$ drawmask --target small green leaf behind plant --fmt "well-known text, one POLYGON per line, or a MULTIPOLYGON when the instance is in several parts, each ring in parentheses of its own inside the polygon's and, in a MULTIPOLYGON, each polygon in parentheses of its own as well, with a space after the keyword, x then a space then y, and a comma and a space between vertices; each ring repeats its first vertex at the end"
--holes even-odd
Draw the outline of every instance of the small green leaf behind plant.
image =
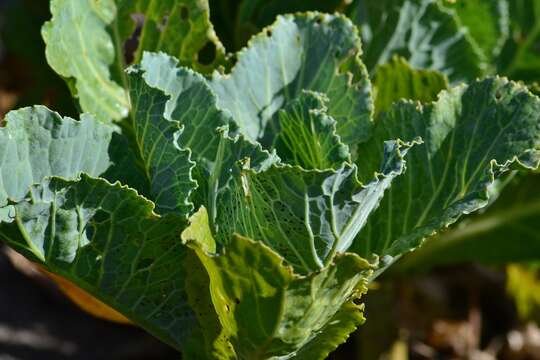
POLYGON ((448 81, 445 75, 439 72, 431 70, 418 70, 411 67, 404 58, 395 56, 387 63, 377 66, 374 77, 373 84, 375 99, 375 119, 382 112, 390 110, 393 103, 397 102, 404 99, 416 100, 422 103, 428 103, 436 100, 439 93, 448 88, 448 81))
POLYGON ((364 59, 366 66, 370 73, 374 71, 376 66, 388 61, 395 55, 403 57, 416 69, 429 69, 442 72, 453 82, 475 79, 485 71, 485 58, 480 49, 467 33, 463 31, 455 15, 443 7, 435 0, 384 0, 380 1, 362 0, 355 0, 351 5, 348 12, 354 23, 358 26, 364 45, 365 54, 364 59))

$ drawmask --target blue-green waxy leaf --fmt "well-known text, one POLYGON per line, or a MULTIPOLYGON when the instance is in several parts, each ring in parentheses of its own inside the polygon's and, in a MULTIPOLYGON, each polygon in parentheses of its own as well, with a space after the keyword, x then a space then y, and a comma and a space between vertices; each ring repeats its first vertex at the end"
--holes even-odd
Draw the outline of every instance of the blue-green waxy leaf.
POLYGON ((455 16, 439 4, 437 0, 383 0, 379 1, 365 0, 355 0, 351 7, 351 18, 359 28, 364 45, 365 55, 363 59, 370 74, 379 65, 389 61, 394 54, 404 57, 414 68, 430 69, 440 71, 447 75, 452 82, 473 79, 481 75, 484 67, 484 57, 480 50, 467 34, 462 30, 455 16))
POLYGON ((355 251, 366 256, 370 254, 397 256, 416 247, 426 237, 456 221, 463 214, 468 214, 485 206, 489 198, 488 188, 498 176, 516 165, 530 169, 537 167, 540 159, 540 99, 530 94, 526 88, 501 78, 492 78, 481 81, 476 81, 467 87, 461 86, 441 93, 437 102, 425 106, 411 102, 399 102, 377 124, 373 139, 360 146, 358 160, 359 174, 364 178, 363 170, 372 169, 380 160, 381 141, 390 138, 410 139, 415 136, 421 136, 425 143, 410 150, 408 157, 408 170, 404 175, 394 181, 377 210, 370 218, 367 225, 355 242, 355 251))
MULTIPOLYGON (((320 332, 328 331, 326 327, 330 320, 345 321, 337 314, 350 298, 358 298, 365 289, 365 283, 370 270, 369 264, 358 256, 349 254, 337 257, 334 262, 320 271, 303 276, 294 273, 291 267, 284 265, 281 257, 260 242, 255 242, 247 238, 236 236, 231 238, 223 254, 211 254, 204 251, 198 244, 213 241, 202 237, 210 232, 203 230, 186 232, 181 236, 194 250, 209 274, 210 293, 221 328, 223 338, 228 339, 234 350, 235 358, 242 359, 289 359, 297 356, 297 351, 314 340, 320 332)), ((324 344, 312 344, 317 350, 311 352, 315 359, 321 358, 321 353, 328 352, 328 346, 324 344)), ((356 308, 348 314, 357 317, 362 308, 356 308)), ((196 225, 201 230, 201 224, 196 225)))
POLYGON ((259 144, 246 140, 241 136, 229 136, 229 128, 236 127, 230 116, 217 107, 217 101, 216 97, 204 78, 198 74, 186 68, 179 68, 176 60, 164 54, 156 54, 146 53, 139 68, 147 88, 152 87, 154 92, 160 92, 169 99, 160 110, 164 116, 174 122, 178 123, 181 128, 176 137, 177 146, 189 150, 191 159, 197 164, 194 177, 200 185, 193 200, 197 206, 204 205, 208 208, 211 215, 211 221, 215 220, 217 208, 216 204, 217 198, 221 192, 226 191, 233 174, 240 171, 240 161, 249 158, 249 164, 252 169, 259 171, 267 168, 278 160, 275 154, 263 150, 259 144))
POLYGON ((182 218, 173 216, 162 218, 153 213, 153 204, 129 188, 89 176, 105 176, 110 179, 133 179, 137 171, 129 149, 127 143, 117 129, 87 115, 82 115, 80 121, 62 117, 41 106, 9 112, 5 127, 0 128, 0 152, 2 159, 0 166, 1 221, 0 238, 9 245, 49 271, 61 275, 84 289, 178 349, 190 335, 195 319, 188 305, 184 289, 184 269, 177 264, 182 263, 186 250, 177 238, 186 225, 182 218), (118 171, 121 165, 123 174, 118 171))
POLYGON ((130 109, 128 98, 128 82, 123 71, 126 65, 126 42, 133 34, 136 28, 136 18, 143 22, 137 50, 134 57, 137 64, 145 50, 156 51, 164 51, 179 58, 182 64, 191 66, 200 71, 209 72, 225 62, 225 50, 217 38, 209 19, 209 9, 208 2, 204 0, 163 0, 159 1, 137 0, 51 0, 51 8, 52 18, 42 27, 42 35, 46 44, 46 54, 48 63, 58 74, 67 79, 74 96, 78 98, 82 110, 92 114, 102 121, 121 120, 127 116, 130 109))
POLYGON ((0 227, 0 235, 8 244, 43 266, 49 271, 61 275, 89 292, 150 332, 178 349, 190 335, 190 330, 195 324, 195 317, 188 305, 184 288, 185 270, 181 265, 187 250, 178 238, 186 223, 178 216, 160 217, 153 212, 153 204, 127 187, 83 175, 80 179, 71 181, 58 178, 52 178, 31 189, 31 195, 24 201, 15 205, 15 222, 0 227))
POLYGON ((527 262, 538 261, 540 254, 540 231, 538 231, 538 220, 540 216, 540 175, 532 174, 523 179, 512 179, 512 183, 505 187, 494 203, 484 212, 463 220, 448 230, 430 239, 420 248, 400 261, 396 269, 401 272, 427 269, 435 265, 473 261, 491 265, 501 265, 511 262, 527 262))
MULTIPOLYGON (((215 96, 204 78, 199 74, 187 68, 179 67, 178 60, 162 53, 144 53, 140 67, 140 72, 147 86, 157 89, 168 97, 164 113, 167 118, 177 122, 181 125, 182 130, 178 135, 178 143, 184 148, 189 148, 195 162, 209 161, 215 157, 218 151, 220 141, 219 128, 224 128, 231 125, 232 119, 217 107, 217 101, 215 96)), ((212 166, 206 164, 202 166, 212 166)))
POLYGON ((328 114, 336 120, 338 133, 345 144, 354 144, 367 138, 370 134, 372 105, 369 80, 363 64, 358 60, 361 53, 360 40, 352 23, 343 16, 310 13, 302 15, 279 16, 276 22, 251 40, 246 48, 238 53, 238 60, 230 74, 224 75, 215 73, 211 85, 217 96, 219 107, 228 110, 232 115, 240 130, 249 139, 254 140, 274 135, 275 113, 288 102, 299 96, 304 89, 324 93, 328 98, 328 114))
POLYGON ((82 172, 96 176, 104 172, 110 165, 108 150, 113 131, 112 127, 96 121, 90 115, 82 115, 80 121, 68 118, 64 118, 42 106, 30 107, 7 113, 5 127, 0 128, 0 207, 7 205, 8 201, 17 202, 23 200, 28 193, 31 185, 41 182, 46 176, 60 176, 67 179, 74 179, 82 172))
POLYGON ((197 183, 192 177, 192 170, 195 165, 190 159, 191 151, 187 148, 181 148, 177 141, 182 131, 180 122, 166 118, 165 109, 169 97, 160 90, 148 86, 137 68, 133 68, 129 71, 130 85, 130 95, 133 108, 132 113, 134 132, 141 159, 144 164, 144 169, 150 185, 150 191, 152 198, 156 203, 157 211, 164 213, 173 212, 186 217, 193 209, 193 205, 189 200, 191 193, 197 188, 197 183))
POLYGON ((115 60, 115 49, 112 39, 105 28, 115 22, 116 12, 116 6, 114 0, 104 0, 97 2, 93 0, 51 0, 51 7, 52 19, 43 26, 42 34, 46 44, 46 54, 49 65, 62 77, 74 79, 75 94, 78 98, 83 111, 91 113, 103 121, 120 120, 128 115, 129 105, 127 94, 124 88, 112 80, 109 68, 115 60))
POLYGON ((345 165, 336 170, 305 170, 299 167, 284 165, 276 165, 265 171, 257 172, 246 169, 236 178, 229 191, 218 199, 217 222, 218 226, 216 240, 221 244, 227 244, 231 234, 236 233, 264 243, 279 254, 300 273, 308 273, 324 267, 332 260, 336 253, 345 252, 351 245, 354 238, 364 225, 369 214, 377 207, 382 196, 396 176, 400 175, 404 169, 403 155, 411 144, 388 142, 385 146, 378 175, 367 181, 365 186, 357 181, 355 166, 345 165))
POLYGON ((326 114, 327 110, 325 104, 329 101, 323 94, 311 92, 304 92, 299 97, 288 104, 284 109, 279 111, 279 131, 275 140, 274 146, 281 159, 288 164, 297 165, 305 169, 321 169, 338 168, 345 162, 350 162, 350 155, 348 147, 342 143, 336 132, 336 121, 326 114))

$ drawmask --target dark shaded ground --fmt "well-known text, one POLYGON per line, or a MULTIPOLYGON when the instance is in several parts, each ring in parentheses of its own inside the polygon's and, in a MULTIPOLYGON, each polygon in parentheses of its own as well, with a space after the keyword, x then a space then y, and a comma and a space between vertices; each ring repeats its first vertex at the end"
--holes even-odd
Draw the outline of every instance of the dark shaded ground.
POLYGON ((3 251, 0 251, 0 360, 16 359, 21 360, 31 359, 50 360, 72 359, 85 360, 109 359, 113 360, 128 359, 176 359, 180 357, 174 351, 135 327, 117 325, 96 319, 81 311, 52 288, 38 283, 14 269, 3 251))

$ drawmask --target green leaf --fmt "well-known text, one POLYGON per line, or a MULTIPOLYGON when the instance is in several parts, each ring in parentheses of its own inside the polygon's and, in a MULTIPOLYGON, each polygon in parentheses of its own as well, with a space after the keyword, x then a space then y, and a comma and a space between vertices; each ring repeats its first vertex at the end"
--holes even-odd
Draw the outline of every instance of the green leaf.
MULTIPOLYGON (((209 276, 204 266, 196 255, 186 257, 185 265, 187 273, 186 282, 186 291, 188 295, 189 303, 196 315, 199 326, 195 328, 189 342, 182 348, 182 358, 189 360, 213 359, 226 360, 237 360, 236 354, 232 345, 224 332, 213 304, 209 289, 209 276)), ((207 222, 206 227, 207 234, 201 236, 202 239, 206 235, 212 236, 207 222)), ((202 207, 197 215, 204 213, 204 216, 208 222, 207 214, 202 207)), ((192 238, 190 233, 186 238, 192 238)), ((194 233, 199 230, 193 230, 194 233)))
POLYGON ((340 345, 346 342, 350 334, 354 332, 357 328, 365 322, 364 311, 364 304, 358 305, 352 301, 344 304, 331 320, 321 329, 319 334, 313 339, 302 347, 296 354, 295 359, 302 360, 323 360, 340 345))
POLYGON ((46 176, 58 176, 68 179, 76 178, 81 172, 96 176, 104 172, 110 165, 108 150, 114 128, 98 122, 88 115, 82 115, 80 122, 70 118, 64 118, 42 106, 36 106, 10 112, 6 117, 7 124, 0 131, 0 207, 5 207, 10 202, 18 202, 24 199, 27 195, 31 185, 40 183, 46 176))
POLYGON ((274 22, 275 18, 281 14, 285 14, 310 11, 319 11, 329 13, 335 13, 343 2, 342 0, 296 0, 292 1, 282 0, 244 0, 239 2, 238 8, 236 11, 237 16, 235 32, 236 40, 236 48, 240 48, 249 38, 252 35, 274 22))
POLYGON ((337 253, 345 252, 351 245, 355 237, 364 225, 369 215, 378 205, 381 198, 394 179, 404 171, 403 157, 412 144, 386 142, 377 174, 363 185, 358 182, 355 166, 345 165, 336 170, 305 170, 301 168, 285 165, 276 165, 265 171, 257 172, 246 169, 236 178, 231 190, 219 199, 216 240, 227 247, 231 234, 236 233, 264 243, 275 251, 294 267, 297 272, 304 274, 320 269, 329 264, 337 253))
POLYGON ((197 187, 197 182, 190 176, 195 163, 190 160, 190 150, 186 148, 181 148, 177 142, 181 132, 181 124, 166 117, 165 110, 169 97, 160 90, 148 86, 143 78, 143 73, 136 67, 129 70, 130 88, 130 95, 132 106, 133 127, 141 158, 144 164, 145 173, 150 185, 150 191, 152 198, 156 204, 157 211, 161 213, 175 213, 186 217, 193 209, 193 205, 189 199, 191 194, 197 187))
POLYGON ((516 80, 524 80, 528 82, 536 81, 540 79, 540 57, 537 50, 540 39, 540 3, 535 0, 513 0, 509 1, 510 19, 510 27, 511 35, 505 45, 498 59, 498 72, 516 80))
POLYGON ((42 35, 46 44, 46 55, 49 65, 60 75, 65 78, 73 79, 77 97, 84 112, 92 113, 101 121, 120 120, 127 116, 129 107, 128 97, 124 88, 112 80, 109 68, 115 60, 115 48, 112 40, 106 29, 116 18, 116 8, 114 0, 105 0, 97 2, 93 0, 82 0, 78 1, 64 0, 51 0, 51 7, 52 19, 43 26, 42 35))
POLYGON ((375 67, 388 61, 395 55, 403 56, 414 68, 429 69, 440 71, 447 75, 452 82, 473 79, 483 74, 484 60, 481 52, 471 39, 469 35, 463 31, 453 14, 439 5, 436 0, 355 0, 351 6, 350 15, 352 20, 359 28, 364 45, 365 54, 363 59, 370 73, 374 71, 375 67))
POLYGON ((505 188, 495 203, 489 207, 485 213, 472 217, 461 222, 454 227, 427 241, 422 247, 399 262, 396 271, 401 272, 426 269, 435 265, 473 261, 491 265, 498 265, 510 262, 518 262, 535 261, 540 259, 540 233, 537 226, 540 215, 540 194, 537 190, 540 185, 540 175, 535 174, 527 177, 521 181, 517 181, 505 188))
POLYGON ((350 162, 350 155, 348 147, 342 143, 340 138, 336 133, 336 121, 326 114, 327 110, 325 104, 329 101, 323 94, 310 92, 303 92, 298 99, 290 102, 286 108, 279 111, 279 132, 276 138, 274 147, 282 160, 287 163, 300 166, 306 169, 321 169, 338 168, 345 162, 350 162))
POLYGON ((175 59, 163 54, 154 54, 146 53, 141 64, 142 75, 147 85, 155 88, 167 95, 170 100, 162 104, 161 112, 181 126, 176 138, 177 146, 182 148, 189 149, 191 159, 197 164, 194 175, 199 185, 198 191, 194 196, 193 200, 197 207, 204 205, 208 208, 211 215, 210 221, 214 222, 217 215, 217 198, 222 192, 227 190, 233 175, 241 170, 239 161, 249 158, 250 167, 256 171, 264 170, 278 160, 275 154, 263 150, 260 144, 250 142, 239 136, 229 137, 228 127, 236 128, 231 118, 217 106, 217 98, 203 77, 188 69, 178 67, 178 63, 175 59))
POLYGON ((284 14, 291 14, 300 12, 315 11, 319 11, 327 13, 334 13, 345 6, 345 1, 341 0, 296 0, 292 1, 284 0, 214 0, 210 2, 212 18, 212 22, 219 36, 229 51, 237 51, 244 47, 251 37, 265 27, 273 23, 277 16, 284 14))
POLYGON ((216 98, 206 81, 201 75, 186 68, 179 67, 179 60, 161 53, 145 53, 140 66, 135 68, 140 72, 147 86, 160 90, 166 96, 167 101, 163 113, 165 117, 180 124, 182 130, 178 135, 178 142, 181 147, 190 149, 193 160, 199 163, 205 159, 209 161, 215 157, 218 152, 221 137, 217 129, 229 126, 234 126, 230 117, 218 108, 216 98))
POLYGON ((437 102, 425 106, 411 102, 397 103, 377 124, 373 139, 359 147, 358 163, 361 179, 370 174, 375 165, 380 162, 382 141, 389 138, 409 139, 415 136, 421 136, 426 144, 412 148, 408 155, 408 169, 406 173, 394 181, 377 210, 369 219, 368 224, 355 242, 355 251, 364 257, 374 253, 383 256, 388 255, 387 262, 419 245, 422 240, 454 222, 463 214, 469 214, 485 206, 489 199, 488 188, 499 175, 516 166, 532 169, 537 167, 539 162, 540 128, 540 100, 534 96, 524 87, 500 78, 492 78, 474 82, 467 87, 461 86, 442 93, 437 102))
POLYGON ((73 282, 174 347, 179 348, 188 337, 195 322, 194 316, 188 304, 184 288, 185 270, 181 265, 187 250, 178 238, 185 225, 181 218, 173 216, 160 217, 153 212, 153 204, 140 196, 134 191, 118 183, 113 185, 104 180, 91 178, 83 174, 79 180, 71 181, 55 178, 33 187, 27 200, 15 205, 15 223, 0 227, 0 236, 10 245, 42 265, 48 270, 73 282))
POLYGON ((164 52, 179 59, 180 64, 191 67, 201 72, 208 72, 225 63, 225 49, 217 37, 210 21, 209 5, 207 0, 162 0, 158 1, 144 0, 117 0, 119 12, 120 29, 125 29, 123 38, 127 39, 135 29, 135 24, 132 19, 134 13, 144 15, 144 22, 138 39, 139 43, 135 56, 135 64, 142 60, 143 51, 164 52))
POLYGON ((215 74, 210 84, 218 97, 218 106, 230 112, 246 138, 253 140, 275 135, 274 125, 277 120, 273 115, 288 102, 299 96, 304 89, 325 93, 328 98, 328 114, 337 121, 337 132, 345 144, 355 144, 369 137, 372 109, 369 80, 364 67, 359 58, 361 54, 360 40, 352 23, 343 16, 308 13, 301 15, 279 16, 274 24, 252 39, 247 48, 238 53, 238 62, 228 75, 215 74))
POLYGON ((46 44, 46 52, 48 63, 56 72, 67 80, 80 103, 82 110, 93 114, 102 121, 121 120, 127 116, 130 106, 127 95, 128 83, 123 71, 130 54, 124 54, 126 41, 131 37, 136 27, 134 18, 141 14, 145 19, 134 61, 139 61, 144 50, 163 51, 179 57, 181 64, 191 66, 200 71, 210 72, 217 66, 225 63, 225 51, 215 34, 209 19, 209 9, 207 1, 183 0, 152 1, 146 0, 105 0, 101 1, 89 0, 76 1, 64 0, 51 0, 52 19, 43 25, 42 34, 46 44))
POLYGON ((375 116, 382 112, 390 110, 393 103, 403 99, 416 100, 425 103, 435 101, 440 91, 448 88, 448 81, 444 75, 436 71, 426 70, 414 70, 403 58, 395 56, 388 63, 377 66, 373 83, 375 95, 375 116))
MULTIPOLYGON (((362 291, 356 288, 364 286, 370 267, 366 261, 353 254, 336 257, 335 262, 318 272, 305 276, 296 275, 291 268, 283 264, 283 259, 263 244, 238 236, 232 237, 224 253, 217 255, 206 253, 196 244, 202 240, 183 235, 183 239, 194 249, 209 275, 211 297, 221 324, 223 333, 233 346, 237 357, 241 359, 265 359, 275 357, 292 358, 301 347, 314 339, 317 335, 351 297, 358 297, 362 291)), ((327 351, 328 347, 321 345, 319 351, 327 351)))
POLYGON ((509 5, 507 0, 463 0, 453 1, 443 0, 442 3, 445 7, 452 9, 456 12, 461 24, 466 27, 471 36, 482 50, 484 54, 491 58, 498 56, 503 46, 509 35, 509 5))
POLYGON ((148 198, 152 197, 149 188, 149 183, 143 169, 144 167, 140 162, 135 151, 137 147, 132 145, 128 139, 127 133, 127 129, 123 129, 122 133, 114 132, 109 147, 109 155, 111 163, 107 171, 99 176, 113 183, 118 181, 122 184, 129 184, 129 186, 140 194, 148 198))
POLYGON ((526 320, 532 320, 540 321, 540 282, 539 277, 540 271, 540 267, 539 263, 530 263, 532 264, 520 265, 509 265, 507 268, 507 289, 509 294, 514 298, 516 307, 521 319, 526 320))

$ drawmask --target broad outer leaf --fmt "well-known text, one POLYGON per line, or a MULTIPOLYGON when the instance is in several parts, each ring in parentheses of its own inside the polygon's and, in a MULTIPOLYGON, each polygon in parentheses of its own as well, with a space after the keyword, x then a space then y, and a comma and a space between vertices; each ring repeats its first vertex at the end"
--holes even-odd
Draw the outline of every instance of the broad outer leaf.
POLYGON ((5 127, 0 128, 0 207, 6 206, 8 202, 18 202, 24 199, 27 195, 31 185, 41 183, 46 176, 58 176, 68 179, 76 178, 81 172, 96 176, 104 172, 110 165, 108 150, 114 128, 97 121, 89 115, 82 115, 80 122, 69 118, 64 118, 42 106, 29 107, 7 113, 5 127))
POLYGON ((378 205, 381 198, 396 176, 400 175, 404 169, 404 155, 411 144, 387 142, 381 152, 380 166, 371 175, 365 186, 360 184, 357 179, 355 166, 345 165, 335 170, 305 170, 297 166, 277 165, 265 171, 257 172, 246 169, 237 177, 231 190, 219 199, 216 240, 226 244, 232 234, 236 233, 264 243, 275 251, 294 267, 297 272, 305 274, 322 268, 330 263, 336 254, 347 251, 357 234, 361 230, 370 214, 378 205))
POLYGON ((328 100, 322 93, 305 92, 300 95, 298 99, 291 102, 284 109, 279 111, 279 131, 276 137, 274 146, 282 161, 288 164, 297 165, 305 169, 321 169, 338 168, 345 162, 350 162, 350 155, 348 147, 342 143, 340 137, 336 133, 336 121, 326 114, 327 110, 325 105, 328 100))
POLYGON ((536 261, 540 260, 540 232, 538 228, 538 222, 540 218, 540 175, 530 175, 522 181, 518 181, 504 189, 497 201, 483 214, 468 219, 461 222, 456 226, 427 241, 422 247, 399 262, 396 271, 402 271, 424 269, 435 265, 471 261, 494 265, 516 262, 536 261))
POLYGON ((109 68, 115 60, 115 48, 112 40, 106 29, 116 18, 116 8, 114 0, 102 0, 98 2, 94 0, 51 0, 51 7, 52 19, 43 26, 42 34, 46 44, 46 55, 49 65, 60 75, 65 78, 74 79, 75 92, 83 111, 93 114, 101 121, 120 120, 127 116, 129 108, 127 93, 122 87, 112 80, 109 68))
POLYGON ((467 34, 461 28, 452 13, 441 7, 437 0, 355 0, 351 7, 351 18, 359 28, 364 45, 365 55, 363 59, 369 71, 373 71, 377 65, 382 64, 390 60, 393 55, 403 56, 414 68, 430 69, 440 71, 447 75, 452 82, 463 80, 473 79, 481 75, 483 71, 483 57, 481 52, 467 34))
POLYGON ((150 191, 152 198, 156 204, 157 211, 161 213, 175 213, 186 217, 193 209, 193 205, 190 200, 191 193, 197 188, 197 183, 192 177, 192 170, 195 164, 190 158, 190 149, 181 148, 177 141, 182 131, 181 124, 166 117, 166 104, 170 97, 161 91, 149 86, 143 78, 143 73, 137 66, 129 70, 130 86, 130 95, 132 106, 133 127, 140 155, 144 165, 144 169, 150 185, 150 191))
MULTIPOLYGON (((293 358, 301 347, 313 340, 351 297, 358 297, 362 291, 356 290, 360 283, 361 289, 365 284, 370 267, 366 261, 353 254, 339 256, 328 267, 304 277, 294 273, 291 267, 285 266, 282 258, 263 244, 238 236, 232 237, 224 253, 217 255, 207 253, 196 244, 200 238, 182 237, 194 249, 209 275, 211 297, 226 339, 230 341, 239 359, 293 358)), ((327 352, 328 348, 322 344, 317 352, 327 352)), ((340 342, 342 338, 337 336, 336 341, 340 342)), ((321 358, 319 354, 314 358, 321 358)))
POLYGON ((279 16, 274 24, 252 39, 246 48, 238 53, 238 62, 228 75, 214 74, 211 85, 217 95, 219 107, 229 111, 238 125, 242 134, 254 141, 266 135, 272 137, 276 119, 272 119, 278 110, 289 101, 297 98, 304 89, 325 93, 328 98, 328 114, 336 120, 338 133, 345 144, 354 144, 367 138, 371 124, 372 103, 370 97, 370 83, 365 69, 359 58, 361 51, 360 40, 352 23, 343 16, 309 13, 301 15, 279 16))
POLYGON ((421 136, 426 144, 411 149, 408 156, 408 170, 404 175, 394 181, 377 210, 369 219, 368 224, 355 242, 355 251, 363 256, 375 253, 381 255, 398 256, 418 246, 424 238, 456 221, 463 214, 468 214, 485 206, 489 200, 488 188, 500 174, 517 165, 531 169, 537 167, 539 162, 540 130, 540 99, 530 94, 526 88, 498 77, 474 82, 467 87, 461 86, 440 94, 437 102, 425 106, 410 102, 399 103, 378 122, 373 139, 360 146, 358 164, 362 178, 365 170, 372 169, 380 161, 381 141, 390 138, 410 139, 415 136, 421 136))
POLYGON ((187 250, 177 237, 186 225, 181 218, 173 216, 161 218, 153 212, 153 204, 127 187, 82 175, 81 180, 69 181, 54 177, 42 185, 33 187, 27 200, 15 205, 16 222, 0 227, 0 236, 10 245, 43 266, 49 271, 62 276, 81 287, 170 345, 180 348, 190 334, 190 330, 195 324, 195 318, 188 304, 184 288, 185 270, 181 265, 187 250))
POLYGON ((465 0, 453 1, 443 0, 442 4, 446 7, 454 10, 459 18, 460 23, 466 27, 471 36, 482 50, 485 55, 490 57, 497 57, 509 34, 509 7, 508 0, 465 0))
POLYGON ((441 90, 447 89, 448 85, 448 81, 444 75, 436 71, 428 70, 419 70, 413 69, 402 57, 394 57, 388 63, 377 66, 373 83, 375 98, 375 112, 376 116, 380 113, 390 110, 393 103, 406 99, 415 100, 425 103, 436 100, 437 96, 441 90))

